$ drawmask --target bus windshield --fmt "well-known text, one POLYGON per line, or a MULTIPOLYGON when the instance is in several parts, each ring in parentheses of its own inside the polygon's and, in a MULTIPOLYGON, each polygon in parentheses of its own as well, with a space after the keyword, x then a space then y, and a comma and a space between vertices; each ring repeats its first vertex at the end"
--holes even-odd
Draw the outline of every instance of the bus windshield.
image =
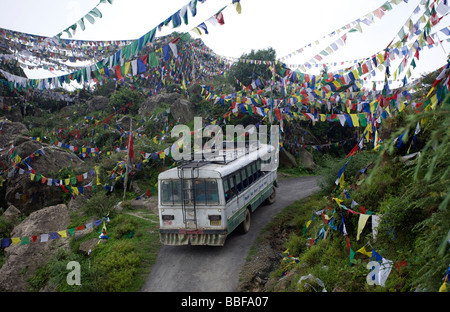
MULTIPOLYGON (((219 200, 217 180, 211 179, 195 179, 192 186, 192 180, 184 180, 184 200, 186 205, 193 205, 194 201, 196 205, 215 205, 219 204, 219 200)), ((181 180, 163 180, 161 183, 161 190, 162 192, 161 201, 163 205, 181 205, 183 198, 182 193, 182 185, 181 180)))

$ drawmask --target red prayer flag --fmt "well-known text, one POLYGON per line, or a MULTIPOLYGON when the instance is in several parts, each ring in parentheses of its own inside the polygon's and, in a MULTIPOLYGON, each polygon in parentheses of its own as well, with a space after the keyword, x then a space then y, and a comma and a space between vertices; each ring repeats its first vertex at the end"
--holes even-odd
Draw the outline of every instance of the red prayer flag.
POLYGON ((347 159, 349 156, 353 156, 358 150, 359 145, 357 143, 355 146, 346 157, 347 159))
POLYGON ((274 109, 275 113, 275 114, 278 120, 281 120, 281 114, 280 109, 276 108, 274 109))
POLYGON ((123 79, 122 78, 121 69, 120 65, 116 65, 115 68, 116 73, 118 81, 119 80, 123 79))
POLYGON ((131 131, 130 130, 129 142, 128 146, 129 154, 129 158, 132 160, 134 160, 134 156, 133 141, 133 135, 131 131))

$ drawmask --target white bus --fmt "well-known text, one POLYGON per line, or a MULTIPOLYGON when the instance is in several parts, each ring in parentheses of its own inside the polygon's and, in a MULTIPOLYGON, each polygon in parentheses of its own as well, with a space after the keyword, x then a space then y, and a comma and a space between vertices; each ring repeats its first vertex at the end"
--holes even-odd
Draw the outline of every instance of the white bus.
POLYGON ((158 203, 160 224, 160 239, 162 244, 169 245, 202 245, 223 246, 228 234, 239 227, 243 234, 248 232, 250 227, 251 213, 266 200, 269 204, 274 202, 278 185, 277 178, 278 153, 271 145, 257 144, 257 146, 245 151, 234 149, 234 159, 230 161, 190 161, 161 173, 158 175, 159 193, 158 203), (273 164, 270 171, 261 170, 261 167, 269 163, 273 164))

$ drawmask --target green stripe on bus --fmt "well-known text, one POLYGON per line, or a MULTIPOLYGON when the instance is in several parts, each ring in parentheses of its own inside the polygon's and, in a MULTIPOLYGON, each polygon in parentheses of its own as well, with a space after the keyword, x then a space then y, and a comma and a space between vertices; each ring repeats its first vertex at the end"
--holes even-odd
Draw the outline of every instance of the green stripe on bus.
POLYGON ((248 206, 253 206, 253 205, 257 200, 261 199, 258 205, 255 205, 255 209, 251 208, 253 212, 259 204, 260 204, 268 197, 267 195, 264 199, 263 197, 273 185, 272 181, 268 186, 257 194, 249 203, 245 205, 236 212, 228 221, 227 226, 228 224, 228 233, 231 233, 245 218, 245 211, 248 206))

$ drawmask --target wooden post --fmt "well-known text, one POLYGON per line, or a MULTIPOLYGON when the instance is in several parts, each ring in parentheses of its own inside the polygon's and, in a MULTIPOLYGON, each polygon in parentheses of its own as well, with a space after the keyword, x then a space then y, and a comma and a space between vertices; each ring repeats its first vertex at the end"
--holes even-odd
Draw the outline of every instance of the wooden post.
POLYGON ((127 153, 126 170, 124 182, 124 186, 123 201, 125 201, 127 186, 129 171, 130 152, 129 147, 130 149, 130 144, 132 133, 132 119, 130 116, 130 132, 127 144, 127 153))

